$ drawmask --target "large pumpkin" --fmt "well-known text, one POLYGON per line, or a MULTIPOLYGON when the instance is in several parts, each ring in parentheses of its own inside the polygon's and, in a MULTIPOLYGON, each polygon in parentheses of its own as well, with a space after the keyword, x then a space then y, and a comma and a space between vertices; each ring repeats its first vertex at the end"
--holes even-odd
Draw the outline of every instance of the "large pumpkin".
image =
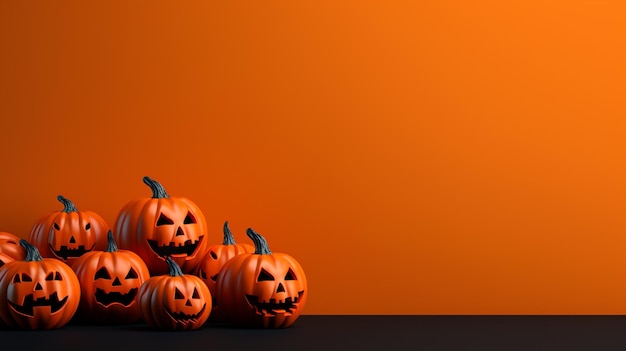
POLYGON ((210 320, 215 321, 223 321, 224 317, 220 310, 216 297, 216 283, 218 275, 225 263, 235 256, 245 253, 252 253, 256 249, 248 244, 237 244, 229 227, 228 220, 223 225, 223 240, 222 244, 210 245, 204 258, 199 265, 196 275, 200 277, 205 283, 209 289, 213 297, 213 305, 210 320))
POLYGON ((22 260, 25 258, 26 252, 23 247, 19 245, 20 238, 13 234, 5 232, 0 232, 0 266, 11 261, 18 260, 22 260))
POLYGON ((307 298, 307 281, 303 270, 299 263, 288 254, 271 252, 264 237, 249 228, 246 233, 253 241, 255 245, 255 252, 235 256, 224 265, 217 279, 217 300, 230 321, 237 325, 249 327, 268 328, 284 328, 293 324, 300 314, 307 298))
POLYGON ((185 275, 177 264, 168 256, 166 262, 169 268, 169 274, 149 278, 142 286, 139 292, 138 301, 141 315, 145 322, 154 328, 168 330, 191 330, 200 328, 208 319, 212 306, 211 294, 206 285, 201 279, 193 275, 185 275))
POLYGON ((118 250, 111 231, 108 231, 108 247, 106 251, 92 251, 78 258, 72 266, 79 280, 81 287, 81 301, 76 316, 82 321, 93 323, 110 323, 121 324, 138 322, 140 318, 138 305, 136 299, 139 290, 144 281, 150 278, 148 268, 140 257, 131 251, 125 250, 118 250))
POLYGON ((79 304, 81 291, 77 277, 70 267, 58 259, 42 257, 36 247, 22 239, 19 244, 26 249, 26 255, 25 260, 6 263, 0 270, 0 317, 8 327, 27 329, 53 329, 62 327, 69 322, 75 313, 79 304))
POLYGON ((79 211, 69 199, 60 195, 56 198, 64 205, 63 210, 54 212, 41 218, 35 223, 30 232, 29 241, 37 247, 43 257, 56 258, 70 265, 74 260, 87 252, 94 250, 104 251, 107 246, 106 236, 109 229, 107 222, 98 214, 92 211, 79 211))
POLYGON ((186 273, 194 272, 206 252, 208 245, 206 238, 207 226, 205 218, 199 207, 190 200, 184 197, 169 196, 160 183, 148 177, 144 177, 142 181, 152 189, 152 197, 140 198, 126 204, 117 216, 114 232, 119 248, 134 251, 144 260, 148 267, 151 275, 160 275, 168 272, 168 266, 165 261, 165 257, 171 257, 181 268, 186 273))

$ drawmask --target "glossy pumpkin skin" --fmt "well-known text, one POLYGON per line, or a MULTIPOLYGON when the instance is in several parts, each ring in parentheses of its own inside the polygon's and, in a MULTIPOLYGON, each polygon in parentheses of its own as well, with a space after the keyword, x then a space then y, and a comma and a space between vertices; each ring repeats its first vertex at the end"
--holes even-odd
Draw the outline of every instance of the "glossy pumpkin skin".
POLYGON ((19 245, 20 238, 13 234, 5 232, 0 232, 0 266, 6 263, 16 260, 24 260, 26 253, 23 247, 19 245))
POLYGON ((200 328, 207 320, 210 314, 212 306, 211 292, 201 279, 193 275, 185 275, 177 264, 169 256, 166 260, 170 270, 169 274, 149 278, 142 286, 139 292, 138 300, 141 316, 145 322, 154 328, 165 330, 192 330, 200 328))
POLYGON ((143 282, 150 278, 147 266, 137 254, 127 250, 118 250, 110 230, 108 236, 108 247, 106 251, 93 251, 85 254, 77 259, 72 266, 79 280, 81 288, 81 299, 77 314, 78 319, 84 322, 106 324, 125 324, 139 322, 140 316, 137 301, 138 292, 143 282))
POLYGON ((109 227, 106 221, 99 215, 92 211, 79 211, 71 201, 60 195, 56 198, 64 205, 63 210, 52 213, 41 218, 35 223, 30 232, 29 241, 37 247, 43 257, 56 258, 71 266, 75 259, 87 252, 95 250, 102 251, 108 246, 106 237, 109 227))
POLYGON ((306 277, 300 264, 290 255, 282 253, 272 253, 263 237, 249 228, 246 233, 255 243, 255 252, 236 256, 225 264, 217 280, 217 301, 230 322, 243 327, 264 328, 286 328, 293 324, 299 316, 306 301, 308 291, 306 277))
POLYGON ((217 286, 216 282, 219 273, 226 262, 238 255, 246 253, 252 253, 255 251, 254 247, 248 244, 236 244, 227 222, 225 222, 223 229, 224 236, 222 244, 210 245, 204 258, 199 265, 196 275, 202 279, 209 289, 213 297, 213 304, 210 321, 221 321, 225 320, 216 298, 217 290, 217 286))
POLYGON ((36 248, 26 241, 21 239, 20 244, 27 250, 26 260, 9 262, 0 269, 0 317, 8 327, 24 329, 54 329, 62 327, 69 322, 77 310, 80 299, 80 287, 77 277, 68 265, 59 260, 51 258, 42 258, 36 248))
POLYGON ((169 196, 158 182, 148 177, 144 177, 143 181, 150 187, 153 193, 151 198, 142 198, 131 201, 124 206, 117 217, 114 232, 115 238, 119 248, 135 252, 142 258, 148 267, 151 275, 161 275, 168 272, 168 266, 165 261, 165 257, 169 256, 180 266, 185 273, 194 273, 205 254, 208 244, 206 239, 207 227, 206 220, 200 208, 190 200, 184 197, 169 196))

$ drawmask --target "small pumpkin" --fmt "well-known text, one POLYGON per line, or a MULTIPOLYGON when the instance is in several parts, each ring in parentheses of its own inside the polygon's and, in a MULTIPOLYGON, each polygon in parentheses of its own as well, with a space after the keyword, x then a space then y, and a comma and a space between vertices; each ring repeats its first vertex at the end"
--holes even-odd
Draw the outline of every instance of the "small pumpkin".
POLYGON ((301 313, 307 298, 307 281, 303 270, 299 263, 288 254, 271 252, 264 237, 255 232, 252 228, 248 228, 246 233, 253 241, 255 245, 255 252, 243 254, 234 257, 224 265, 217 279, 217 300, 230 322, 241 326, 263 328, 285 328, 294 323, 301 313))
POLYGON ((256 249, 248 244, 237 244, 229 227, 228 220, 223 225, 223 240, 222 244, 209 245, 207 254, 201 262, 196 273, 205 283, 209 289, 213 297, 213 305, 210 320, 215 321, 221 321, 225 318, 220 311, 216 298, 216 285, 217 277, 223 266, 227 261, 236 256, 245 253, 252 253, 256 249))
POLYGON ((148 267, 151 275, 160 275, 168 272, 168 266, 165 261, 167 256, 172 258, 181 268, 186 273, 193 273, 204 256, 209 243, 205 239, 207 228, 205 217, 199 207, 188 198, 170 196, 160 183, 148 177, 144 177, 143 182, 151 188, 152 198, 142 198, 131 201, 125 205, 117 216, 114 231, 118 245, 122 249, 130 250, 137 253, 144 261, 148 267))
POLYGON ((106 251, 93 251, 85 254, 77 259, 72 266, 79 280, 81 287, 81 299, 78 310, 77 316, 81 321, 106 324, 110 323, 123 324, 138 322, 140 317, 136 299, 139 290, 144 281, 150 278, 148 268, 141 258, 132 251, 124 250, 118 250, 112 233, 109 229, 108 236, 108 247, 106 251))
POLYGON ((0 232, 0 266, 11 261, 18 260, 24 260, 26 253, 24 248, 19 245, 20 238, 13 234, 5 232, 0 232))
POLYGON ((149 278, 142 286, 139 292, 138 299, 141 317, 154 328, 168 330, 191 330, 200 328, 208 319, 212 306, 211 292, 201 279, 193 275, 185 275, 173 259, 167 256, 166 260, 169 270, 169 274, 149 278))
POLYGON ((71 266, 75 259, 92 250, 105 250, 107 246, 106 234, 109 229, 107 222, 98 214, 92 211, 79 211, 72 201, 60 195, 56 197, 65 207, 60 211, 56 211, 37 220, 30 232, 29 241, 37 247, 43 257, 54 258, 61 260, 71 266))
POLYGON ((0 271, 0 317, 6 325, 13 328, 30 329, 53 329, 62 327, 70 321, 78 307, 81 293, 78 279, 70 267, 62 261, 52 258, 42 258, 37 248, 22 238, 20 245, 26 250, 26 256, 24 260, 10 262, 5 264, 0 271))

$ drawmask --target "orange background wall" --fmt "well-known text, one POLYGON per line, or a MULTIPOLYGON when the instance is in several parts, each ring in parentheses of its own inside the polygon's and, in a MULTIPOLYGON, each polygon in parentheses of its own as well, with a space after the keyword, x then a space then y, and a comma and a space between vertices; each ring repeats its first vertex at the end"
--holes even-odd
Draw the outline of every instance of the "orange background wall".
POLYGON ((626 314, 626 4, 619 0, 430 1, 3 1, 0 7, 0 229, 26 237, 36 218, 62 208, 55 198, 60 193, 74 201, 78 208, 97 211, 112 225, 119 210, 130 199, 151 195, 141 179, 145 174, 161 182, 170 194, 189 197, 204 210, 215 244, 221 240, 221 224, 228 219, 238 242, 250 242, 243 232, 250 226, 266 237, 273 251, 290 253, 305 267, 311 292, 304 314, 626 314))

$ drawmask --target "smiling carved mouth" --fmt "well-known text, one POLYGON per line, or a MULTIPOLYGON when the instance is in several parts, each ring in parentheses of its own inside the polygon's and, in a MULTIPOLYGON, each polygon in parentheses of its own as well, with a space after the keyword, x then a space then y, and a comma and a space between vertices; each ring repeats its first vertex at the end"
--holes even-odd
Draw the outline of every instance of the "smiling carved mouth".
POLYGON ((97 288, 96 290, 95 297, 96 301, 106 307, 114 303, 119 303, 125 306, 129 306, 133 302, 138 291, 138 288, 133 288, 127 293, 116 292, 112 292, 106 293, 103 289, 97 288))
POLYGON ((170 316, 172 318, 176 321, 181 323, 186 324, 190 322, 195 323, 197 320, 203 313, 206 307, 206 304, 204 304, 201 310, 196 314, 186 314, 182 312, 173 312, 166 308, 166 311, 170 316))
POLYGON ((65 245, 61 246, 59 250, 54 249, 54 247, 50 244, 50 248, 55 255, 59 258, 66 260, 69 258, 74 258, 79 257, 88 252, 92 251, 95 246, 95 242, 90 249, 85 249, 85 245, 79 245, 78 248, 69 248, 65 245))
POLYGON ((190 256, 196 251, 198 244, 202 241, 203 237, 201 235, 198 240, 192 242, 192 240, 188 240, 181 244, 177 245, 176 246, 174 242, 170 242, 169 245, 159 245, 157 240, 147 240, 153 252, 154 252, 161 257, 180 255, 190 256))
POLYGON ((44 297, 34 299, 34 295, 30 294, 26 296, 22 305, 17 304, 9 300, 9 306, 17 312, 24 315, 30 316, 34 316, 34 307, 41 307, 50 306, 51 315, 58 311, 66 304, 68 297, 67 296, 61 300, 58 299, 58 293, 54 291, 48 298, 44 297))
POLYGON ((283 301, 277 301, 271 298, 269 302, 259 301, 259 298, 257 296, 245 294, 246 298, 249 304, 256 309, 256 313, 261 315, 265 315, 270 314, 275 315, 279 313, 285 313, 289 314, 293 313, 296 308, 297 310, 298 303, 305 291, 300 291, 296 297, 288 297, 283 301))

